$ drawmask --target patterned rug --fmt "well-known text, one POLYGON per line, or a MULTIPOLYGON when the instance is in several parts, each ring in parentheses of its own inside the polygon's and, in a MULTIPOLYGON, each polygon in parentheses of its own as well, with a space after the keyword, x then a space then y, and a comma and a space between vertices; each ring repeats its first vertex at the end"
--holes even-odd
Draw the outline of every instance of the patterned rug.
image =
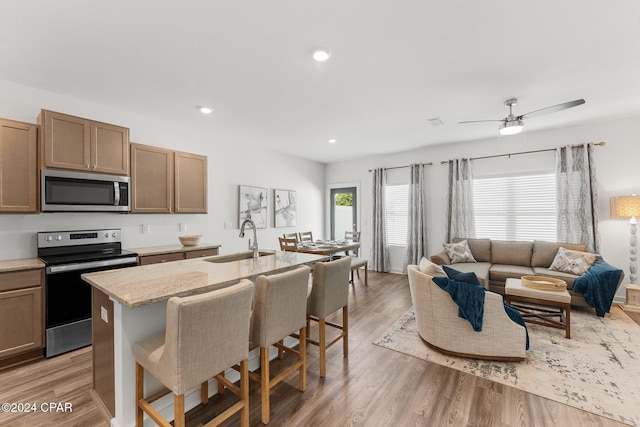
POLYGON ((446 355, 430 348, 422 341, 416 331, 413 307, 373 343, 376 345, 484 378, 634 426, 640 426, 640 327, 618 307, 614 307, 604 318, 576 310, 571 313, 571 339, 565 339, 563 330, 528 324, 531 345, 524 362, 503 362, 479 360, 446 355))

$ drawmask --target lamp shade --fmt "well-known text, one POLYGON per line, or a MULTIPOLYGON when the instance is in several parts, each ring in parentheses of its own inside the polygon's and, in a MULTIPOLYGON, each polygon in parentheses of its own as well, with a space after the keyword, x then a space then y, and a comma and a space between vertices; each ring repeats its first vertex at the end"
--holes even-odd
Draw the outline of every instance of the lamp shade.
POLYGON ((619 218, 629 218, 640 217, 640 196, 631 195, 633 196, 624 196, 614 197, 610 198, 610 214, 612 219, 619 218))

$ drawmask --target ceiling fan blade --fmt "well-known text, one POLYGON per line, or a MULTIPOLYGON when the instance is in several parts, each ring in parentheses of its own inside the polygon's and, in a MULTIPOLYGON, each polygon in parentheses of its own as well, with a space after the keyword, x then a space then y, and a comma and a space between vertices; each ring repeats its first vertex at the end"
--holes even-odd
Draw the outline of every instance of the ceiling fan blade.
POLYGON ((473 123, 486 122, 502 122, 506 121, 506 119, 502 119, 500 120, 483 120, 467 121, 463 121, 457 123, 459 124, 473 123))
POLYGON ((572 101, 563 103, 533 111, 522 115, 517 118, 522 119, 534 117, 541 115, 555 112, 563 110, 581 105, 585 103, 585 99, 579 99, 572 101))

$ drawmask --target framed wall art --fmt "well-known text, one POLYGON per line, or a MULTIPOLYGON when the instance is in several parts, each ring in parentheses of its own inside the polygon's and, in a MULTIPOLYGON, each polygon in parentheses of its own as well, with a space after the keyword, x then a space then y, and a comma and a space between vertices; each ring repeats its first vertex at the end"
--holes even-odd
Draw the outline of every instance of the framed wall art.
POLYGON ((245 219, 251 218, 257 228, 267 228, 268 224, 267 199, 267 189, 265 188, 240 185, 239 188, 239 227, 245 219))
POLYGON ((292 227, 297 225, 297 204, 296 191, 288 190, 274 189, 274 222, 275 227, 292 227))

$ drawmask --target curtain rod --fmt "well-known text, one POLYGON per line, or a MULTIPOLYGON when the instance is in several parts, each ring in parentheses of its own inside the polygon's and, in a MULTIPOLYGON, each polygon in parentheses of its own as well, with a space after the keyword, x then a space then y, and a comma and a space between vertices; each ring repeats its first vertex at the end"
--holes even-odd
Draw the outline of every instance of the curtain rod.
MULTIPOLYGON (((410 167, 410 165, 405 165, 403 166, 397 166, 393 167, 383 168, 385 170, 395 169, 406 168, 410 167)), ((433 165, 433 162, 430 162, 426 163, 419 163, 422 165, 428 166, 433 165)), ((374 169, 369 169, 368 172, 372 172, 373 170, 374 169)))
MULTIPOLYGON (((529 154, 536 153, 552 151, 556 151, 556 148, 549 149, 545 149, 528 151, 512 153, 493 155, 478 157, 468 159, 471 160, 475 160, 492 158, 505 157, 509 157, 513 155, 529 154)), ((606 144, 605 140, 598 143, 594 143, 595 146, 605 146, 606 144)), ((440 164, 448 164, 452 160, 445 160, 440 162, 440 164)), ((578 148, 584 145, 573 145, 572 148, 578 148)))

